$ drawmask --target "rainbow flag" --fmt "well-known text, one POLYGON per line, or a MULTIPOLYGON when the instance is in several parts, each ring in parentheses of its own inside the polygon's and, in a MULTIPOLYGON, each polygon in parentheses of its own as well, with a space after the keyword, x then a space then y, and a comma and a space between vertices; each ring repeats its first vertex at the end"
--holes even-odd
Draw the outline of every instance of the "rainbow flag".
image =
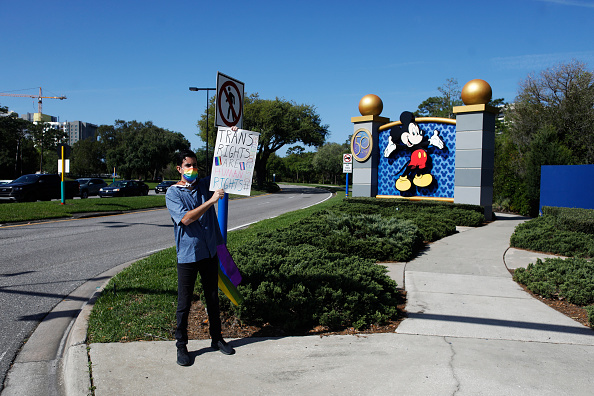
POLYGON ((243 297, 237 289, 236 287, 242 280, 241 275, 225 244, 217 245, 217 254, 219 259, 218 278, 218 287, 230 300, 236 306, 243 302, 243 297))
POLYGON ((214 158, 215 160, 215 166, 220 166, 222 163, 222 157, 220 156, 218 156, 214 158))

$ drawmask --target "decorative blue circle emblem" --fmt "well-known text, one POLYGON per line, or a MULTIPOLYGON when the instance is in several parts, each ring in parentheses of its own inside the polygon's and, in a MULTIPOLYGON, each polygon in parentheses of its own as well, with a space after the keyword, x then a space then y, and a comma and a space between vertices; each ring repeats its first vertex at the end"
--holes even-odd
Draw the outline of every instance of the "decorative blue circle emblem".
POLYGON ((352 135, 351 142, 351 152, 355 160, 359 162, 363 162, 367 160, 370 156, 372 152, 373 146, 373 141, 371 133, 365 128, 360 128, 352 135))

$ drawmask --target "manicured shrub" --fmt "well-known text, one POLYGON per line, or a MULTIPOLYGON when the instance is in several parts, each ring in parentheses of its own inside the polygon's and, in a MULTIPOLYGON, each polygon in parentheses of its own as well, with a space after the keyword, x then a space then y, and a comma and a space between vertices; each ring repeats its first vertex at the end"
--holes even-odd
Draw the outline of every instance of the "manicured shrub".
POLYGON ((551 207, 546 206, 542 208, 543 215, 549 216, 555 218, 555 223, 559 229, 567 231, 581 232, 587 234, 594 235, 594 209, 569 208, 551 207))
POLYGON ((426 201, 416 202, 400 199, 351 198, 345 200, 335 208, 345 213, 370 214, 378 214, 384 217, 391 217, 411 220, 419 229, 424 241, 431 242, 455 233, 455 226, 469 226, 478 227, 484 223, 483 207, 475 205, 457 204, 435 201, 426 201))
POLYGON ((529 290, 546 298, 560 297, 576 305, 585 306, 594 303, 594 262, 579 258, 570 258, 566 259, 556 258, 551 259, 547 257, 544 261, 538 258, 536 264, 530 263, 526 269, 518 268, 514 273, 514 280, 526 286, 529 290))
POLYGON ((555 217, 548 215, 544 215, 528 221, 517 226, 510 239, 510 245, 514 247, 568 256, 585 257, 594 257, 594 235, 570 230, 565 230, 560 227, 555 217))
POLYGON ((387 270, 370 259, 363 259, 357 256, 349 257, 339 253, 334 253, 306 244, 292 246, 283 242, 262 239, 242 246, 232 253, 241 269, 244 279, 239 288, 244 297, 244 303, 235 309, 243 321, 251 323, 269 323, 282 328, 289 332, 309 328, 318 324, 335 329, 351 326, 360 328, 375 323, 382 323, 389 319, 396 317, 398 296, 395 282, 387 276, 387 270))
POLYGON ((308 244, 327 251, 340 253, 347 256, 356 256, 373 259, 377 261, 409 261, 422 246, 422 238, 417 227, 411 221, 389 218, 383 218, 379 215, 359 215, 337 214, 333 212, 318 212, 313 215, 294 224, 288 228, 278 231, 261 234, 261 239, 294 245, 308 244))

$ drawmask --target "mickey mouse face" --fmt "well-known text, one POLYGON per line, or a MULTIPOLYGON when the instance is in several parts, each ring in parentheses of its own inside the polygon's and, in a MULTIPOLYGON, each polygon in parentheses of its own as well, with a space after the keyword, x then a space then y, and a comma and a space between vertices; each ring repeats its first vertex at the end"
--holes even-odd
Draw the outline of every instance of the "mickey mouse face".
POLYGON ((412 121, 408 126, 408 132, 402 133, 401 138, 402 142, 409 147, 411 147, 418 144, 422 142, 423 137, 421 132, 417 124, 412 121))

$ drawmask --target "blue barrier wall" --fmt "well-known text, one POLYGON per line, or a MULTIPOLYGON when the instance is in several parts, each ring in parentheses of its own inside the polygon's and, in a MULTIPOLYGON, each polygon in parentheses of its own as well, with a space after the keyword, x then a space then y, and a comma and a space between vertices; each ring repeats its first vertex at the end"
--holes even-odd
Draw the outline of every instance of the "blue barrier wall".
POLYGON ((594 165, 547 165, 541 167, 540 202, 540 209, 545 206, 576 208, 594 209, 594 165))

